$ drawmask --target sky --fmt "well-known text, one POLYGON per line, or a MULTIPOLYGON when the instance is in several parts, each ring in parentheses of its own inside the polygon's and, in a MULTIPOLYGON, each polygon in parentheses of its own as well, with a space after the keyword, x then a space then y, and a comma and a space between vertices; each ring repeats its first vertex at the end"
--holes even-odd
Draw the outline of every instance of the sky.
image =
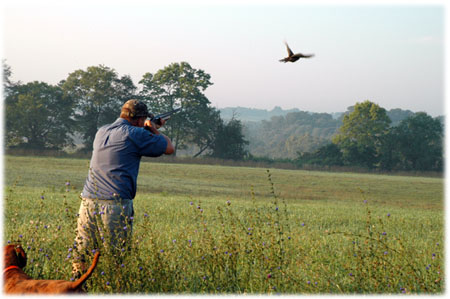
POLYGON ((445 1, 418 2, 414 1, 390 1, 395 4, 365 2, 363 6, 353 2, 332 1, 320 1, 314 3, 307 1, 242 1, 218 1, 213 4, 203 1, 90 1, 43 1, 5 0, 2 9, 2 57, 12 69, 12 79, 24 83, 38 80, 54 85, 74 71, 101 64, 114 69, 120 75, 130 75, 136 86, 146 72, 154 73, 174 62, 188 62, 193 68, 203 70, 211 76, 212 85, 205 92, 212 105, 221 108, 236 106, 271 110, 276 106, 286 109, 297 108, 304 111, 333 113, 343 112, 356 103, 369 100, 387 109, 399 108, 415 112, 424 111, 433 116, 443 115, 445 99, 444 57, 445 35, 445 1), (315 54, 313 58, 300 60, 294 63, 283 63, 278 61, 287 56, 286 40, 294 53, 315 54))

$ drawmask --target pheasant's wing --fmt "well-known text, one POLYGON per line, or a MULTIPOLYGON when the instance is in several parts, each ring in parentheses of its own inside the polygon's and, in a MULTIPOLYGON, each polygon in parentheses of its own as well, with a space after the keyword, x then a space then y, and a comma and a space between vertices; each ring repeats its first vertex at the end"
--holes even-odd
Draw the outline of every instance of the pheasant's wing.
POLYGON ((286 41, 285 43, 287 49, 288 55, 289 56, 290 56, 294 55, 290 48, 289 47, 286 41))
POLYGON ((293 57, 304 58, 309 58, 314 56, 314 54, 309 54, 295 53, 297 54, 293 55, 293 57))

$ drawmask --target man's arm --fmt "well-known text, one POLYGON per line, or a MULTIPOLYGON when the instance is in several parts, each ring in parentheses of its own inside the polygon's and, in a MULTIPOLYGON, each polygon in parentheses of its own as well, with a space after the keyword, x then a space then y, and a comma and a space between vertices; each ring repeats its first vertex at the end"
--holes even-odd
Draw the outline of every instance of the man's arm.
POLYGON ((166 135, 162 134, 157 130, 156 126, 159 128, 165 124, 165 120, 164 119, 160 119, 161 123, 161 125, 156 125, 152 123, 151 122, 151 121, 147 119, 145 122, 144 126, 147 130, 156 135, 162 135, 167 142, 167 145, 166 150, 164 154, 169 155, 174 153, 174 149, 173 145, 171 141, 166 135))

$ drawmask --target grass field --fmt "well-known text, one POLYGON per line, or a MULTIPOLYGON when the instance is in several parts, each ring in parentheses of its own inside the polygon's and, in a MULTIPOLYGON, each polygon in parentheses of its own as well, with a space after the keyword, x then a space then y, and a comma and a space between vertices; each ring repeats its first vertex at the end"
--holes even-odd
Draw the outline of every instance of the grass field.
MULTIPOLYGON (((395 294, 399 293, 439 294, 444 291, 444 245, 443 178, 434 178, 322 172, 253 168, 143 162, 138 181, 138 194, 135 200, 134 232, 131 252, 107 252, 102 246, 99 266, 87 284, 90 293, 95 293, 254 294, 395 294)), ((55 279, 70 279, 72 255, 80 193, 88 171, 88 160, 6 156, 4 176, 4 242, 21 243, 28 253, 29 260, 26 272, 36 278, 55 279)))

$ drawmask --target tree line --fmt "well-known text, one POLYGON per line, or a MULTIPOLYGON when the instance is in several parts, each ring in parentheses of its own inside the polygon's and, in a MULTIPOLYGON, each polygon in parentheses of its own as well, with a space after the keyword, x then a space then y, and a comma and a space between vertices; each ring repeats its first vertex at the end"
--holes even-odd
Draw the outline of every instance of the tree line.
POLYGON ((333 137, 331 142, 311 152, 300 152, 295 160, 298 165, 341 166, 355 166, 369 169, 392 170, 443 171, 443 124, 440 118, 434 118, 423 112, 414 113, 394 126, 385 109, 370 101, 364 101, 353 106, 353 111, 345 114, 337 133, 333 137))
POLYGON ((371 169, 392 170, 424 170, 443 171, 443 124, 441 118, 433 118, 423 112, 416 113, 408 112, 407 118, 399 108, 389 111, 369 101, 357 103, 338 119, 333 119, 330 114, 323 113, 293 112, 264 121, 259 125, 248 123, 244 124, 234 116, 226 122, 221 118, 220 111, 213 107, 204 92, 212 84, 210 75, 203 70, 192 68, 187 62, 173 63, 154 73, 146 72, 136 86, 129 75, 120 76, 115 70, 103 65, 91 66, 84 70, 76 70, 55 85, 36 81, 25 84, 11 81, 12 69, 3 61, 3 73, 6 127, 5 134, 5 144, 8 149, 20 148, 38 150, 63 150, 74 146, 74 136, 81 136, 82 144, 81 151, 90 151, 98 128, 115 120, 119 115, 121 106, 129 99, 134 98, 145 102, 154 114, 160 114, 182 106, 183 112, 173 115, 164 128, 164 133, 171 138, 177 151, 194 148, 192 156, 207 156, 224 159, 243 160, 273 160, 269 156, 281 158, 300 167, 311 164, 322 167, 339 166, 353 166, 371 169), (249 144, 255 149, 263 152, 263 156, 250 155, 249 144))
POLYGON ((176 151, 185 148, 189 145, 194 145, 197 150, 195 157, 201 154, 224 159, 243 159, 246 155, 246 141, 242 133, 242 123, 235 118, 225 122, 220 117, 220 112, 211 105, 204 92, 211 84, 210 75, 201 70, 193 68, 186 62, 173 63, 153 74, 148 71, 138 83, 142 86, 139 90, 128 75, 121 76, 113 69, 103 65, 89 67, 74 71, 56 85, 36 81, 24 84, 20 82, 11 82, 12 69, 3 61, 4 92, 6 125, 5 144, 8 149, 17 148, 39 150, 63 150, 74 146, 74 136, 81 136, 82 144, 81 151, 90 151, 96 133, 99 127, 114 122, 118 117, 122 106, 128 99, 137 99, 146 103, 152 113, 157 114, 165 112, 181 107, 183 112, 172 116, 162 130, 172 139, 176 151))

